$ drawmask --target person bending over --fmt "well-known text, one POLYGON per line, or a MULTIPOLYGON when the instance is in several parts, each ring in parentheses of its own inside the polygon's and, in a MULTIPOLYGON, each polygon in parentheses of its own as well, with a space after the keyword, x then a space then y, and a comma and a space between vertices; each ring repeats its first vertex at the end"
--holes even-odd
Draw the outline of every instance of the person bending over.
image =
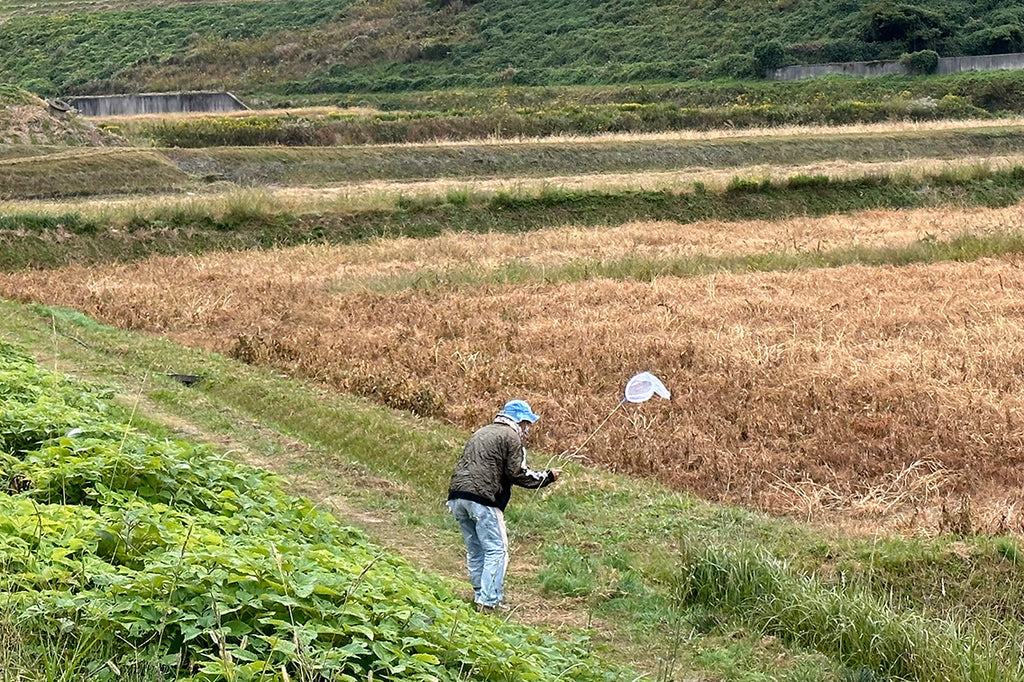
POLYGON ((526 401, 516 399, 507 402, 491 423, 478 429, 468 440, 451 477, 447 505, 460 527, 466 547, 468 573, 474 592, 474 601, 480 611, 490 612, 507 609, 503 602, 503 584, 509 556, 507 536, 503 513, 510 499, 513 485, 537 489, 553 483, 562 472, 556 468, 540 471, 530 470, 527 465, 525 444, 530 428, 539 418, 526 401))

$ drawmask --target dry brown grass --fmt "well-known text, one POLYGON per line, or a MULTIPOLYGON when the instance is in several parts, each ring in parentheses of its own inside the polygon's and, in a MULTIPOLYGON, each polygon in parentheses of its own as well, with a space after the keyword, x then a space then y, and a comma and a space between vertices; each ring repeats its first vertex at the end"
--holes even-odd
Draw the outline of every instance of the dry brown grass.
POLYGON ((499 262, 511 258, 566 258, 647 248, 659 252, 759 250, 776 243, 850 242, 896 243, 928 233, 937 235, 1020 225, 1021 207, 1002 211, 870 213, 844 218, 730 225, 630 225, 614 230, 507 237, 446 236, 429 242, 386 242, 368 246, 152 259, 137 264, 0 275, 0 296, 76 307, 109 323, 155 333, 271 366, 391 404, 430 412, 469 429, 486 419, 512 395, 528 399, 543 416, 536 445, 554 453, 574 449, 617 404, 626 378, 638 370, 654 370, 673 390, 673 398, 620 409, 583 451, 589 461, 615 470, 652 475, 707 497, 815 517, 825 514, 935 529, 960 496, 969 496, 976 519, 994 528, 1022 529, 1018 507, 1024 475, 1024 271, 1017 259, 895 268, 852 267, 801 272, 658 279, 650 283, 598 280, 572 284, 403 292, 391 295, 337 292, 339 280, 386 275, 398 267, 436 267, 439 260, 499 262))
POLYGON ((930 121, 898 121, 841 125, 811 125, 741 128, 722 128, 710 130, 687 130, 646 133, 607 133, 590 136, 576 135, 557 135, 542 137, 490 138, 474 141, 443 141, 429 144, 447 144, 456 145, 492 142, 496 144, 549 142, 554 143, 589 141, 681 140, 710 140, 732 138, 784 137, 812 135, 816 136, 927 131, 1015 127, 1024 126, 1024 116, 994 119, 950 119, 930 121))
MULTIPOLYGON (((77 212, 84 216, 124 224, 139 216, 144 219, 180 209, 217 216, 240 204, 256 204, 270 211, 298 214, 394 207, 400 199, 427 200, 446 197, 450 192, 462 192, 483 200, 500 192, 530 195, 553 189, 614 192, 629 190, 688 192, 699 182, 712 190, 723 190, 736 178, 781 181, 796 175, 824 175, 838 180, 875 176, 917 179, 959 169, 986 168, 994 171, 1024 165, 1024 155, 1005 155, 944 160, 930 158, 878 163, 833 161, 799 165, 762 165, 725 169, 694 168, 681 171, 593 174, 563 176, 480 179, 451 178, 426 181, 394 181, 380 180, 339 184, 325 187, 297 187, 263 186, 256 189, 243 189, 234 184, 225 182, 193 187, 191 192, 138 196, 69 198, 57 200, 24 200, 0 201, 1 212, 57 214, 77 212)), ((71 151, 65 157, 76 159, 89 155, 124 152, 71 151)), ((53 154, 49 158, 63 158, 53 154)))
MULTIPOLYGON (((929 236, 944 240, 968 232, 978 235, 1001 233, 1024 221, 1024 208, 1016 206, 1002 209, 974 209, 966 213, 944 209, 926 209, 911 211, 868 211, 845 215, 770 221, 708 221, 691 224, 668 222, 635 222, 604 229, 570 226, 540 230, 526 234, 474 234, 453 232, 434 239, 380 239, 369 243, 340 246, 308 246, 282 251, 248 254, 244 264, 228 257, 243 270, 235 272, 238 277, 250 277, 255 272, 288 271, 300 277, 318 279, 335 291, 355 291, 374 288, 377 283, 402 277, 425 276, 471 266, 485 272, 511 262, 551 267, 581 259, 615 260, 629 256, 662 260, 698 255, 717 256, 732 254, 834 250, 856 245, 873 248, 899 247, 929 236)), ((235 268, 214 255, 207 258, 218 260, 217 268, 235 268)))
POLYGON ((57 113, 50 110, 41 99, 30 104, 5 106, 0 102, 0 144, 26 145, 30 144, 91 146, 95 147, 125 144, 118 136, 98 128, 89 121, 73 113, 57 113))

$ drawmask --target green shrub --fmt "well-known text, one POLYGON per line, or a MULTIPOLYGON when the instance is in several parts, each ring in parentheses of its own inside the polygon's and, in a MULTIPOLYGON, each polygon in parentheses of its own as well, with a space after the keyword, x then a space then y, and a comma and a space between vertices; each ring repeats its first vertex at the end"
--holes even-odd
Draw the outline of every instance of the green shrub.
POLYGON ((906 53, 900 56, 899 62, 906 68, 909 73, 916 75, 934 74, 937 69, 939 61, 939 54, 933 50, 923 50, 918 52, 906 53))
POLYGON ((822 187, 827 187, 831 181, 829 177, 825 175, 815 175, 811 176, 800 174, 788 177, 786 185, 789 189, 796 189, 822 187))
POLYGON ((757 66, 758 74, 763 77, 775 70, 781 68, 785 63, 786 57, 785 52, 782 46, 778 41, 774 40, 758 44, 754 49, 753 56, 757 66))
POLYGON ((715 61, 712 68, 712 74, 717 77, 730 78, 756 78, 762 76, 762 70, 756 58, 751 54, 740 54, 729 54, 715 61))

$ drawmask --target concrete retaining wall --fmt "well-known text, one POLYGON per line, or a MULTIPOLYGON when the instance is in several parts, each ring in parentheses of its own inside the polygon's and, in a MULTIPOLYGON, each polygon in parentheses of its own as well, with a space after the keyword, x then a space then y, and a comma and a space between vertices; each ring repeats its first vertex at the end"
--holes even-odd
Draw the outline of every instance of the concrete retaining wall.
POLYGON ((770 76, 771 80, 786 81, 818 77, 833 74, 837 74, 868 77, 895 74, 906 74, 906 69, 897 61, 871 61, 867 62, 856 62, 798 65, 785 67, 774 71, 770 76))
POLYGON ((106 116, 195 112, 223 112, 249 109, 232 94, 227 92, 184 92, 182 93, 158 93, 123 95, 68 97, 64 100, 84 116, 106 116))
POLYGON ((954 57, 940 58, 937 73, 942 74, 956 73, 966 71, 979 71, 1017 69, 1024 69, 1024 53, 1014 53, 1010 54, 987 55, 964 57, 954 57))
MULTIPOLYGON (((769 74, 769 79, 784 81, 818 77, 833 74, 853 75, 855 76, 904 75, 908 72, 897 60, 857 62, 799 65, 784 67, 769 74)), ((940 74, 949 74, 967 71, 980 71, 1014 69, 1024 69, 1024 53, 940 58, 936 72, 940 74)))

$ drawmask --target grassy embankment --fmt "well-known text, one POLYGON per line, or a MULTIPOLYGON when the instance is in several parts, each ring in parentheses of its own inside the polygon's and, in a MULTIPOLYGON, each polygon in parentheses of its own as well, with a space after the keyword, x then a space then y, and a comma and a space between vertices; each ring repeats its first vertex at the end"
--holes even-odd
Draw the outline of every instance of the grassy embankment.
MULTIPOLYGON (((90 215, 75 213, 12 213, 2 217, 3 265, 9 268, 139 258, 154 253, 196 253, 215 249, 258 248, 320 242, 349 243, 384 237, 430 237, 449 231, 523 233, 560 225, 599 226, 638 220, 669 220, 684 224, 704 220, 772 219, 880 208, 910 208, 936 206, 1006 206, 1018 202, 1024 192, 1024 180, 1019 166, 997 171, 982 167, 966 167, 928 175, 863 176, 846 179, 798 175, 778 180, 736 178, 721 190, 712 190, 697 182, 691 191, 585 191, 543 190, 539 194, 502 192, 478 198, 464 191, 449 191, 443 196, 414 199, 399 198, 393 207, 311 213, 282 212, 256 195, 240 195, 223 205, 189 201, 123 214, 118 220, 116 210, 90 215), (50 239, 59 230, 62 240, 50 239)), ((898 262, 941 257, 941 250, 952 256, 967 243, 951 248, 930 246, 892 257, 898 262)), ((884 263, 888 256, 854 253, 807 257, 837 264, 856 262, 862 257, 884 263)), ((1015 249, 1011 239, 997 245, 969 247, 997 253, 1015 249)), ((746 268, 751 264, 739 261, 729 267, 746 268)), ((680 273, 690 267, 681 263, 680 273)))
POLYGON ((468 678, 492 680, 525 679, 632 680, 636 674, 597 663, 579 643, 559 642, 529 629, 478 615, 456 597, 450 584, 421 572, 307 502, 284 494, 273 477, 165 433, 143 434, 131 426, 135 411, 114 410, 109 389, 63 378, 32 363, 12 347, 0 341, 4 420, 0 429, 0 562, 4 576, 0 584, 0 665, 5 680, 103 680, 288 681, 292 679, 456 681, 468 678))
MULTIPOLYGON (((1008 538, 948 537, 923 540, 845 538, 738 510, 709 506, 648 484, 572 466, 560 487, 539 496, 518 495, 509 515, 515 547, 512 599, 540 589, 550 596, 563 596, 562 611, 593 617, 599 641, 643 665, 657 680, 684 679, 697 670, 719 679, 810 680, 888 679, 943 680, 1020 680, 1014 642, 1020 637, 1014 622, 1020 591, 1016 544, 1008 538)), ((1 337, 33 347, 59 369, 81 371, 113 383, 138 415, 176 416, 176 422, 233 448, 235 455, 255 457, 313 491, 326 504, 332 499, 372 511, 375 531, 396 546, 457 571, 459 550, 456 531, 439 506, 448 472, 437 462, 451 462, 463 434, 438 425, 309 388, 260 369, 101 326, 68 311, 2 304, 1 337), (179 371, 196 372, 202 381, 188 389, 162 375, 179 371)))

